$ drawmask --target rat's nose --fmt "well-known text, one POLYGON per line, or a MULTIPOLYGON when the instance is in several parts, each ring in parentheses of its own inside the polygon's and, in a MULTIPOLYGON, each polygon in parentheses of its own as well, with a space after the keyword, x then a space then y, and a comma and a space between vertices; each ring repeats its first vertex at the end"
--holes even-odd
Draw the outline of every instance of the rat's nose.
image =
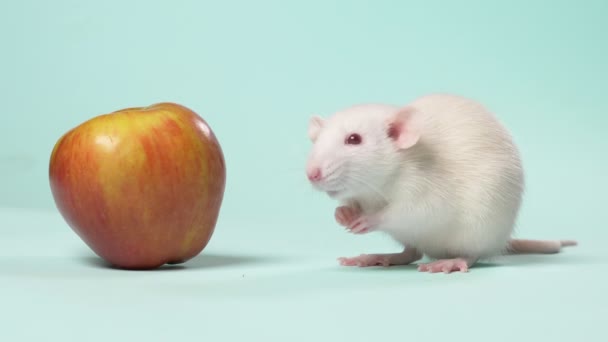
POLYGON ((309 180, 309 181, 314 182, 320 181, 322 177, 321 170, 320 168, 313 168, 307 170, 307 176, 309 180))

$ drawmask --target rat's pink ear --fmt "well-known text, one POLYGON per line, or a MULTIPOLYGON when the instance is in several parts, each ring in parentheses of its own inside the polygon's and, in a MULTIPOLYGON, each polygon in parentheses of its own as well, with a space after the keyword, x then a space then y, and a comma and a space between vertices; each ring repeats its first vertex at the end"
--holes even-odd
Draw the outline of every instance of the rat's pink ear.
POLYGON ((395 141, 396 145, 399 149, 407 149, 415 145, 419 140, 420 134, 414 123, 414 109, 410 107, 406 107, 401 109, 390 119, 387 133, 389 137, 395 141))
POLYGON ((313 115, 310 119, 309 121, 308 134, 310 140, 314 142, 316 139, 324 123, 324 119, 317 115, 313 115))

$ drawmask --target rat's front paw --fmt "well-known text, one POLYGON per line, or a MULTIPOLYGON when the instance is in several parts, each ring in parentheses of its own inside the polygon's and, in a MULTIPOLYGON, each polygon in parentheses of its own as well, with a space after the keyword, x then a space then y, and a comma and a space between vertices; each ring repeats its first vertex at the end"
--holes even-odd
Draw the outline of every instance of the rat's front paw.
POLYGON ((364 215, 360 216, 349 224, 347 228, 351 233, 358 234, 364 234, 374 230, 378 223, 375 218, 371 216, 364 215))
POLYGON ((361 216, 361 211, 356 208, 351 207, 347 206, 341 206, 335 209, 335 218, 338 223, 343 226, 347 227, 357 219, 361 216))

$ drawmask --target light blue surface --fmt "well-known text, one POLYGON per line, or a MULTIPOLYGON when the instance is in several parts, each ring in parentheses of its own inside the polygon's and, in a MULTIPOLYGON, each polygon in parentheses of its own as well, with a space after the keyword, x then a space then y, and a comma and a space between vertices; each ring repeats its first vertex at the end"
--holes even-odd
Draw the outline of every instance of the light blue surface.
POLYGON ((606 341, 608 271, 606 194, 608 190, 606 80, 608 76, 608 1, 515 1, 505 2, 471 1, 247 1, 242 2, 60 1, 5 1, 0 4, 0 91, 3 100, 0 121, 0 274, 0 341, 157 341, 205 340, 348 341, 454 340, 481 341, 573 341, 583 336, 586 341, 606 341), (502 258, 464 274, 436 275, 417 273, 413 268, 355 269, 338 267, 334 258, 368 252, 391 252, 399 247, 381 235, 351 236, 333 222, 334 203, 309 188, 302 171, 309 144, 306 135, 307 119, 313 112, 323 115, 358 102, 406 103, 418 96, 435 91, 448 91, 476 98, 494 110, 511 130, 523 154, 528 186, 518 236, 534 238, 575 238, 581 244, 559 255, 502 258), (225 200, 216 232, 204 254, 180 268, 155 272, 128 272, 105 269, 56 212, 47 182, 48 161, 53 144, 68 129, 97 114, 162 101, 180 102, 201 114, 216 132, 226 155, 228 178, 225 200))

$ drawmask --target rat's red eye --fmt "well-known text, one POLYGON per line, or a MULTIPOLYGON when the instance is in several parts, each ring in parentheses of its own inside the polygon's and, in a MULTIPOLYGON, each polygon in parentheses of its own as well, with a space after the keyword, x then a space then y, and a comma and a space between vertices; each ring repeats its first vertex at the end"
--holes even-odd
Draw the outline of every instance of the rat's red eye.
POLYGON ((349 135, 345 141, 346 144, 355 145, 357 145, 361 143, 362 139, 360 135, 356 133, 349 135))

